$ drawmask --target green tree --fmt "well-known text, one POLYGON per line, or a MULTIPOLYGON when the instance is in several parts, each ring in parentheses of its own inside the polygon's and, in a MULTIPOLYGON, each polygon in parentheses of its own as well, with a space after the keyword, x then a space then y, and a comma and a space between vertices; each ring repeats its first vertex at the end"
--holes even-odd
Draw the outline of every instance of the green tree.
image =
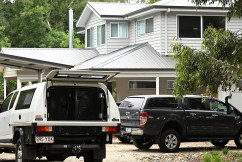
POLYGON ((177 96, 181 96, 185 94, 195 93, 194 92, 201 88, 206 88, 208 94, 212 95, 216 94, 219 86, 221 85, 223 90, 231 90, 233 84, 237 82, 241 78, 242 70, 242 39, 241 34, 236 33, 229 31, 219 30, 209 27, 205 32, 201 50, 197 50, 181 44, 176 44, 172 47, 175 54, 174 58, 177 62, 176 67, 177 77, 174 84, 174 94, 177 96))
MULTIPOLYGON (((51 30, 51 31, 47 33, 45 38, 42 43, 41 41, 40 47, 43 48, 67 48, 69 45, 69 37, 68 33, 62 32, 64 31, 56 30, 51 30)), ((80 39, 76 38, 75 37, 73 44, 75 49, 76 48, 84 48, 84 46, 85 45, 81 44, 80 39)))
POLYGON ((4 33, 5 27, 4 26, 0 26, 0 48, 3 47, 10 47, 11 45, 8 38, 6 37, 4 33))
POLYGON ((219 3, 224 7, 226 7, 231 11, 228 13, 230 18, 233 14, 234 15, 241 17, 242 15, 242 0, 190 0, 193 2, 197 5, 199 5, 208 3, 210 4, 219 3))

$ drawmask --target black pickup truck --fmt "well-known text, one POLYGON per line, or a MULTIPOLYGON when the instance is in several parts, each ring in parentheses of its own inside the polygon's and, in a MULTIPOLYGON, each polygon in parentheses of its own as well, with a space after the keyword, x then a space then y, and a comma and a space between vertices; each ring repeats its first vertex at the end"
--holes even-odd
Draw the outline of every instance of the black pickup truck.
POLYGON ((172 152, 177 151, 180 145, 180 142, 197 141, 211 141, 213 145, 222 147, 226 145, 229 140, 234 140, 238 148, 242 148, 242 116, 241 112, 227 102, 225 103, 216 99, 194 95, 189 95, 185 96, 181 99, 177 99, 171 95, 142 95, 138 96, 131 96, 122 101, 119 107, 121 118, 121 127, 120 134, 118 137, 121 141, 126 142, 132 139, 135 146, 140 149, 149 149, 154 144, 158 144, 161 150, 167 152, 172 152))

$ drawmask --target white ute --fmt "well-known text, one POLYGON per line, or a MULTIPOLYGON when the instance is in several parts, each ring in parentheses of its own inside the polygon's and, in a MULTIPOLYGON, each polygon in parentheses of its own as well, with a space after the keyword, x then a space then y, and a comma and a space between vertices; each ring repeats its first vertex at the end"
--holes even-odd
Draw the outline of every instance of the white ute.
POLYGON ((116 73, 108 72, 78 71, 64 71, 53 70, 46 76, 48 81, 24 87, 9 94, 4 101, 0 110, 0 151, 7 151, 12 149, 10 143, 15 144, 15 152, 16 162, 27 162, 40 157, 46 156, 48 160, 62 161, 69 156, 75 156, 77 157, 84 156, 84 162, 102 162, 106 155, 106 143, 112 143, 112 133, 115 133, 120 122, 120 117, 118 108, 111 94, 102 82, 106 82, 113 77, 116 73))

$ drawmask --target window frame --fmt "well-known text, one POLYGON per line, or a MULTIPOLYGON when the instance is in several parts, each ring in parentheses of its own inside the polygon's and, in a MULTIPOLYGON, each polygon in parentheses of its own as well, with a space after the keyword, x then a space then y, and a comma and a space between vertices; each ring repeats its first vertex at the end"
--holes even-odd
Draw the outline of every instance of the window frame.
POLYGON ((128 83, 128 89, 133 90, 146 89, 146 90, 149 89, 156 89, 156 80, 129 80, 128 83), (130 86, 130 82, 154 82, 155 83, 155 87, 153 88, 131 88, 130 86))
POLYGON ((143 36, 145 35, 154 33, 154 17, 152 16, 153 17, 149 17, 137 20, 136 23, 136 33, 138 37, 143 36), (149 19, 153 19, 153 31, 152 32, 148 32, 147 34, 146 29, 146 20, 148 20, 149 19), (144 28, 145 26, 144 33, 145 34, 139 34, 138 27, 138 22, 141 22, 139 21, 144 21, 144 26, 145 24, 144 28))
MULTIPOLYGON (((16 105, 15 110, 21 110, 30 109, 34 96, 37 89, 38 88, 31 88, 33 89, 29 89, 23 90, 19 92, 17 101, 16 105), (18 107, 20 101, 21 95, 21 93, 25 92, 29 92, 27 91, 32 91, 33 93, 32 97, 31 98, 30 103, 27 105, 30 105, 26 108, 19 107, 21 108, 18 107)), ((24 99, 24 101, 25 101, 27 94, 24 99)))
POLYGON ((209 107, 207 108, 208 110, 209 111, 221 113, 226 113, 227 114, 229 110, 228 106, 223 102, 215 99, 211 99, 211 101, 210 99, 207 106, 209 107), (226 106, 226 111, 217 111, 219 110, 223 110, 218 108, 220 107, 216 107, 219 109, 215 110, 211 110, 210 106, 210 102, 211 103, 214 102, 215 104, 215 102, 219 103, 219 104, 224 106, 225 108, 226 106))
POLYGON ((105 45, 106 41, 106 24, 100 24, 102 25, 98 25, 97 28, 97 46, 105 45), (99 26, 101 29, 101 36, 100 41, 101 39, 100 45, 99 42, 98 40, 100 40, 98 38, 99 34, 98 36, 99 29, 98 31, 99 26), (104 26, 104 39, 103 39, 103 35, 102 34, 103 34, 102 30, 102 26, 104 26), (103 40, 105 41, 103 43, 102 40, 103 40))
POLYGON ((125 39, 129 38, 129 37, 128 33, 129 35, 128 28, 128 23, 126 22, 110 22, 110 38, 114 39, 112 38, 117 39, 125 39), (119 28, 119 24, 122 23, 127 25, 127 32, 126 30, 127 34, 126 32, 127 37, 120 37, 119 28), (112 34, 112 24, 118 25, 118 36, 117 37, 113 37, 112 34))
POLYGON ((176 80, 167 80, 167 89, 169 90, 173 90, 174 89, 174 81, 176 80), (170 87, 169 86, 168 82, 173 82, 172 84, 172 88, 170 87))
POLYGON ((200 15, 184 14, 177 14, 176 17, 176 34, 177 38, 182 40, 182 39, 186 40, 188 39, 193 40, 197 40, 195 39, 199 40, 203 39, 204 30, 203 21, 203 17, 224 17, 225 19, 225 30, 227 30, 227 16, 223 14, 219 15, 210 14, 208 15, 200 15), (183 37, 179 37, 179 17, 181 16, 185 16, 183 17, 187 16, 192 17, 192 16, 196 17, 200 17, 200 29, 201 29, 200 33, 201 37, 199 38, 195 38, 183 37))
MULTIPOLYGON (((86 47, 89 48, 93 48, 94 46, 94 27, 92 27, 87 29, 86 30, 86 47), (88 41, 88 30, 92 31, 92 46, 91 44, 91 40, 89 44, 88 41)), ((89 39, 90 39, 90 38, 89 37, 89 39)))

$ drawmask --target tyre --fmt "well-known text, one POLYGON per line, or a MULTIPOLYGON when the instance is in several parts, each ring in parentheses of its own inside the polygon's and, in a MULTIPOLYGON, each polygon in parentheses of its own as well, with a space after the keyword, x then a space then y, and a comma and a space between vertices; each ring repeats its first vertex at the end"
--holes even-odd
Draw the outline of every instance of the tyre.
POLYGON ((15 153, 15 162, 31 162, 34 160, 28 159, 23 159, 23 154, 24 154, 26 150, 24 149, 24 145, 21 141, 21 140, 20 138, 17 142, 15 153))
POLYGON ((161 150, 161 151, 168 152, 174 152, 178 150, 180 145, 180 136, 178 132, 174 130, 170 129, 169 129, 167 130, 166 130, 162 133, 160 141, 159 146, 161 150))
POLYGON ((211 140, 211 143, 215 146, 220 147, 224 147, 229 141, 230 140, 211 140))
POLYGON ((237 147, 241 149, 242 147, 242 131, 240 131, 236 136, 234 140, 235 143, 237 147))
POLYGON ((130 143, 131 141, 131 139, 123 137, 118 137, 119 141, 121 141, 123 143, 130 143))
POLYGON ((103 159, 94 159, 92 153, 86 153, 84 156, 84 162, 103 162, 103 159))
POLYGON ((64 161, 66 158, 66 156, 61 154, 47 154, 46 157, 48 161, 64 161))
POLYGON ((133 139, 133 143, 137 148, 142 149, 149 149, 153 144, 153 140, 150 138, 144 138, 142 139, 133 139))

